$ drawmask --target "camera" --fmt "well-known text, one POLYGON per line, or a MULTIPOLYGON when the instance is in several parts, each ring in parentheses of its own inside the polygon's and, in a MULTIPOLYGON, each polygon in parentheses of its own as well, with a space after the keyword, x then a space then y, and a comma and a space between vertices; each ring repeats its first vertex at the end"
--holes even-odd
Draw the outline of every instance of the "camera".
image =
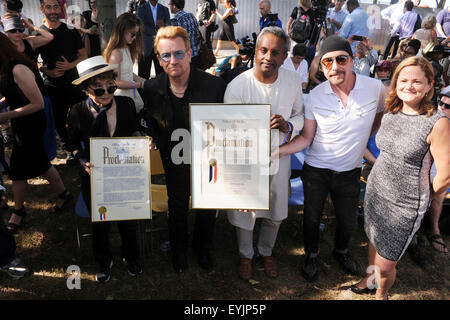
POLYGON ((331 4, 331 0, 312 0, 312 10, 315 12, 316 16, 316 22, 318 23, 322 23, 326 20, 326 16, 328 11, 329 5, 331 4))
POLYGON ((251 62, 251 68, 253 65, 253 60, 255 53, 255 49, 257 36, 256 33, 252 33, 252 38, 254 39, 251 39, 248 35, 238 40, 238 44, 242 44, 243 47, 239 49, 239 54, 241 55, 245 55, 249 58, 248 59, 246 66, 248 65, 248 62, 251 62))
POLYGON ((275 26, 276 28, 277 24, 278 18, 278 13, 270 13, 265 16, 269 21, 268 27, 269 26, 275 26))

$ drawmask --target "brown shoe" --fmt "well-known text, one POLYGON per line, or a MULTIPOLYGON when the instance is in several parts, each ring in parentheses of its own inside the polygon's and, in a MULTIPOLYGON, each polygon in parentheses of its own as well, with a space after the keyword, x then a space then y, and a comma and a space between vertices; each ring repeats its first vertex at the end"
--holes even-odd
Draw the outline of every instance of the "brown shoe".
POLYGON ((248 280, 251 278, 252 274, 252 259, 242 258, 240 264, 238 268, 239 276, 240 278, 244 280, 248 280))
POLYGON ((266 275, 271 278, 276 278, 278 275, 277 267, 274 259, 273 256, 262 256, 264 263, 264 270, 266 275))

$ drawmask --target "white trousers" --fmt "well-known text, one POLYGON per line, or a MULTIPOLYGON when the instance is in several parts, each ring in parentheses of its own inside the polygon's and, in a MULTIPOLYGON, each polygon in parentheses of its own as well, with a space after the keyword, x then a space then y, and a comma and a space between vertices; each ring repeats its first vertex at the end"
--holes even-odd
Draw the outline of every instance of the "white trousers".
MULTIPOLYGON (((276 221, 266 218, 262 218, 261 225, 257 246, 260 255, 265 256, 272 256, 272 250, 275 244, 279 228, 282 221, 276 221)), ((240 257, 245 258, 252 259, 254 254, 253 241, 253 230, 249 230, 236 227, 237 235, 237 239, 240 257)))

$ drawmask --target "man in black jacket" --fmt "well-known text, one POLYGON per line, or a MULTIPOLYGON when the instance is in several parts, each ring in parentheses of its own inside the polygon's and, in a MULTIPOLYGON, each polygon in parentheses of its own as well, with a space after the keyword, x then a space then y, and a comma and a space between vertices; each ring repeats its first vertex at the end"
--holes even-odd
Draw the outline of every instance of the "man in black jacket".
MULTIPOLYGON (((179 149, 179 141, 171 141, 172 137, 178 140, 180 129, 183 139, 182 144, 190 146, 184 139, 190 139, 189 130, 189 118, 188 103, 222 103, 226 85, 222 80, 193 67, 191 63, 191 53, 189 37, 184 28, 171 26, 159 29, 156 36, 154 49, 159 61, 165 72, 145 82, 143 90, 143 95, 149 134, 154 139, 154 143, 160 150, 163 163, 166 174, 166 182, 168 194, 169 218, 169 238, 173 256, 172 260, 174 269, 178 272, 186 271, 187 265, 188 233, 188 219, 190 188, 190 165, 182 159, 190 160, 190 148, 179 149)), ((204 210, 197 213, 193 237, 193 247, 197 251, 199 265, 206 270, 212 270, 211 250, 216 216, 215 210, 204 210)))
POLYGON ((212 45, 211 36, 218 28, 215 22, 216 14, 216 6, 214 0, 198 0, 196 15, 196 17, 199 23, 199 29, 201 33, 203 38, 206 42, 207 47, 212 50, 212 45))

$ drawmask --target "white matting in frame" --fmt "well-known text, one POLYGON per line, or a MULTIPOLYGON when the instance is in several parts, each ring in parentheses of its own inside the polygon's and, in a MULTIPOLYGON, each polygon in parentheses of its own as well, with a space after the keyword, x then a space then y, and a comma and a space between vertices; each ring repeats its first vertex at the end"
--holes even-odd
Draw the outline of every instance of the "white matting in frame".
POLYGON ((91 206, 92 210, 91 217, 92 222, 134 220, 151 219, 151 194, 149 138, 145 137, 115 138, 90 138, 91 163, 95 164, 91 171, 91 206))
POLYGON ((190 104, 190 122, 192 143, 191 148, 192 161, 191 170, 191 181, 192 209, 232 209, 269 210, 270 204, 270 185, 269 181, 270 149, 270 127, 271 105, 223 104, 190 104))

